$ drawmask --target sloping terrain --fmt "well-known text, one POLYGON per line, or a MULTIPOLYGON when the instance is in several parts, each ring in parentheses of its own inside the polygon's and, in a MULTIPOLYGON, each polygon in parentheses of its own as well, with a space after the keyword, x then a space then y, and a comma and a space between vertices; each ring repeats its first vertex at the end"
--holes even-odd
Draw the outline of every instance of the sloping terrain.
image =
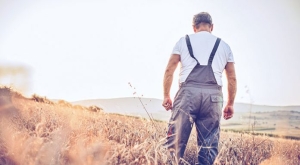
MULTIPOLYGON (((88 164, 170 164, 168 153, 163 146, 165 139, 165 134, 167 127, 167 123, 163 122, 152 122, 143 118, 107 113, 96 106, 90 107, 85 107, 71 104, 61 100, 56 103, 54 103, 44 97, 40 97, 35 95, 31 98, 26 98, 8 88, 0 88, 0 164, 18 165, 36 164, 41 165, 48 164, 76 164, 74 165, 88 164)), ((250 135, 245 133, 241 134, 226 132, 221 132, 221 137, 219 145, 219 154, 214 164, 274 164, 272 163, 281 164, 298 165, 300 162, 300 143, 299 141, 250 135)), ((196 164, 196 159, 197 151, 195 131, 192 132, 183 161, 186 164, 196 164)))
POLYGON ((117 113, 125 115, 136 116, 147 118, 149 118, 147 112, 155 119, 157 120, 168 121, 170 117, 171 113, 170 111, 167 112, 162 106, 162 100, 158 99, 149 98, 129 97, 127 98, 120 98, 106 99, 102 99, 86 100, 73 102, 73 104, 78 105, 88 106, 95 105, 99 107, 102 107, 106 112, 111 113, 117 113))
MULTIPOLYGON (((300 106, 272 106, 256 105, 252 105, 241 103, 235 103, 235 113, 233 118, 229 120, 221 119, 221 125, 222 129, 229 130, 240 131, 238 132, 245 131, 259 133, 263 134, 267 134, 271 136, 279 136, 291 138, 300 139, 300 106)), ((90 106, 95 105, 103 108, 106 112, 141 117, 149 119, 148 112, 150 116, 157 120, 168 122, 172 111, 165 111, 161 105, 163 101, 158 99, 148 98, 129 97, 127 98, 99 99, 78 101, 72 103, 76 105, 90 106)))

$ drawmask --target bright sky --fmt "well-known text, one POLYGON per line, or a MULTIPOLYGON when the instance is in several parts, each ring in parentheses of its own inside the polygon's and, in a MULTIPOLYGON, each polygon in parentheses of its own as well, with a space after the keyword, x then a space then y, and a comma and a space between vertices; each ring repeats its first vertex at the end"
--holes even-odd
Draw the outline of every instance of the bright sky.
MULTIPOLYGON (((135 86, 139 95, 163 99, 162 83, 164 71, 172 49, 178 39, 186 34, 193 33, 191 24, 193 15, 202 11, 207 11, 212 15, 214 26, 213 34, 218 36, 230 45, 235 58, 238 84, 237 102, 272 105, 300 105, 300 56, 299 52, 300 42, 300 0, 258 0, 244 1, 228 0, 224 1, 184 0, 100 0, 74 0, 22 1, 0 0, 0 66, 21 66, 29 69, 29 77, 19 79, 14 76, 0 76, 0 83, 18 86, 21 80, 29 84, 25 91, 28 96, 34 93, 54 99, 64 99, 70 101, 101 98, 130 97, 134 91, 129 87, 128 82, 135 86)), ((174 96, 178 88, 177 74, 174 80, 171 94, 174 96)), ((226 88, 222 88, 226 99, 226 88)))

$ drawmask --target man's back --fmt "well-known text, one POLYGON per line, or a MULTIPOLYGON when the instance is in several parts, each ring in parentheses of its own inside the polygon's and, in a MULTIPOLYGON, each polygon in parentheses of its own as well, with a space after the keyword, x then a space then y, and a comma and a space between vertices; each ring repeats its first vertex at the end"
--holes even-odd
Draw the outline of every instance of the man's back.
MULTIPOLYGON (((208 32, 202 31, 204 32, 200 32, 193 34, 189 34, 191 44, 195 58, 198 60, 201 65, 207 65, 208 59, 211 52, 216 41, 217 37, 208 32)), ((182 37, 176 44, 171 54, 176 54, 180 55, 180 59, 181 63, 179 83, 185 82, 185 80, 197 63, 195 59, 190 56, 186 43, 185 37, 182 37)), ((212 67, 215 77, 217 81, 218 85, 223 86, 222 79, 222 73, 228 61, 229 62, 235 62, 230 48, 228 44, 221 40, 221 41, 215 55, 214 59, 212 63, 212 67)))

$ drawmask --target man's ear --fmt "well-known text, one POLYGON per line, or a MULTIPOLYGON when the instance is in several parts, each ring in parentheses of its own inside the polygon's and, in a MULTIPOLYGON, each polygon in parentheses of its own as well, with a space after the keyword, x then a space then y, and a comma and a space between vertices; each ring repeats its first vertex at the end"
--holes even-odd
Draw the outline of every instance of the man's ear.
POLYGON ((213 27, 214 27, 212 23, 211 25, 211 33, 213 31, 213 27))
POLYGON ((193 25, 193 29, 196 34, 196 29, 195 25, 193 25))

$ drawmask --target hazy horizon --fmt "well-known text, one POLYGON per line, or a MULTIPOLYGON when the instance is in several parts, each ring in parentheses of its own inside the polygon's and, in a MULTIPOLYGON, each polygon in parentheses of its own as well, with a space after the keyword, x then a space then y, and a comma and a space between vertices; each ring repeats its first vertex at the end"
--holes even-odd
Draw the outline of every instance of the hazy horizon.
MULTIPOLYGON (((252 103, 242 102, 236 102, 235 100, 235 104, 242 104, 253 105, 264 106, 279 107, 294 107, 292 106, 300 107, 300 104, 294 105, 275 105, 259 104, 252 103)), ((129 97, 122 97, 106 98, 100 98, 86 99, 71 101, 72 103, 77 102, 83 101, 96 100, 108 100, 117 99, 130 98, 134 98, 138 99, 139 97, 131 96, 127 96, 129 97)), ((144 97, 140 97, 142 99, 154 99, 162 101, 164 100, 159 98, 144 97)), ((53 100, 62 100, 60 99, 50 99, 53 100)), ((224 101, 224 105, 226 102, 227 101, 224 101)))

